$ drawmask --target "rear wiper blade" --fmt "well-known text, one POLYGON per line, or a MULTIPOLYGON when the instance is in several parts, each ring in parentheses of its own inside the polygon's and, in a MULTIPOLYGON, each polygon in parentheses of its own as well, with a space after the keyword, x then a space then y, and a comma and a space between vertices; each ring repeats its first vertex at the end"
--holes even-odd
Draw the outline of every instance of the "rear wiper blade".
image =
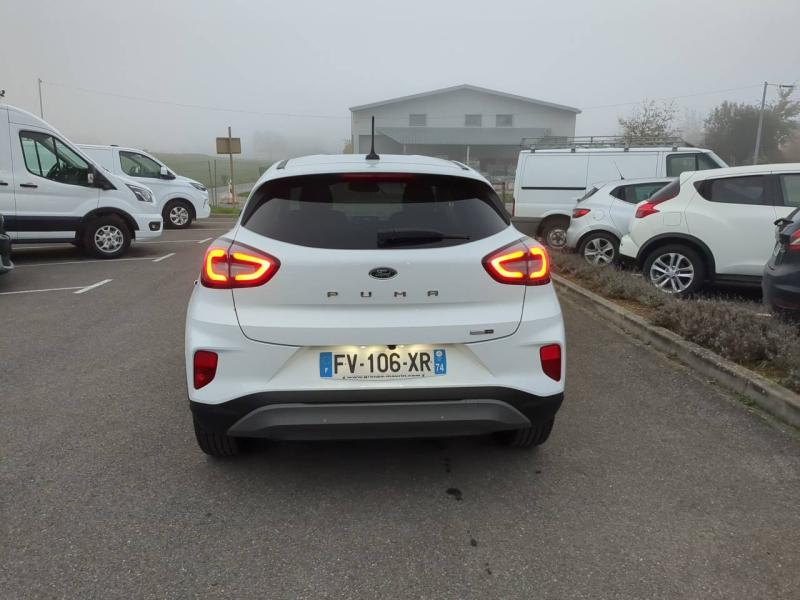
POLYGON ((386 229, 377 232, 377 243, 379 247, 386 246, 423 244, 437 242, 443 240, 470 240, 470 236, 446 233, 436 230, 412 229, 386 229))

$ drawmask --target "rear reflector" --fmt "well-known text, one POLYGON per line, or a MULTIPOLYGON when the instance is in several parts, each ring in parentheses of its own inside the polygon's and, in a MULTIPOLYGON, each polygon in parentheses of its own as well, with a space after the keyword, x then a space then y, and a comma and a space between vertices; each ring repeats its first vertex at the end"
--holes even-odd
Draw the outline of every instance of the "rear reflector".
POLYGON ((483 258, 484 267, 491 277, 500 283, 531 286, 546 284, 550 282, 550 271, 549 258, 545 250, 539 246, 529 247, 521 241, 499 249, 483 258))
POLYGON ((540 349, 540 358, 543 371, 547 376, 556 381, 561 381, 561 348, 559 344, 544 345, 540 349))
POLYGON ((199 389, 211 382, 214 378, 216 373, 218 361, 218 357, 217 353, 209 351, 199 350, 194 353, 193 370, 193 383, 195 389, 199 389))
POLYGON ((259 286, 270 280, 276 273, 280 265, 280 261, 271 255, 234 243, 229 249, 213 245, 206 251, 201 274, 201 282, 203 286, 212 288, 227 289, 259 286))
POLYGON ((584 216, 590 212, 590 209, 582 208, 575 208, 574 210, 573 208, 572 218, 580 218, 580 217, 584 216))

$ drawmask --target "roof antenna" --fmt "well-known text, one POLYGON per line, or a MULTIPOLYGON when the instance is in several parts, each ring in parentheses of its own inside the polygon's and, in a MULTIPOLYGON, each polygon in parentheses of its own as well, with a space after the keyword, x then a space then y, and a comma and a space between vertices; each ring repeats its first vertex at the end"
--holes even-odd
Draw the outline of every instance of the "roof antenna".
POLYGON ((375 152, 375 148, 374 144, 375 140, 375 119, 374 114, 371 119, 371 146, 370 153, 366 156, 366 160, 379 160, 380 156, 375 152))
POLYGON ((621 172, 615 160, 612 161, 615 167, 619 174, 620 178, 620 180, 625 180, 625 178, 621 172))

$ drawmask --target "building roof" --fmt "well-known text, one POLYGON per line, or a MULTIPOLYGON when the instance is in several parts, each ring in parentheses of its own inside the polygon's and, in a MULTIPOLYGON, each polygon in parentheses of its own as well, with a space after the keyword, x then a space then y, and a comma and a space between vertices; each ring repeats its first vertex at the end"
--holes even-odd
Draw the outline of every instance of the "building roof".
POLYGON ((376 129, 376 133, 385 135, 401 144, 444 145, 475 145, 520 146, 523 137, 540 137, 547 134, 547 130, 539 128, 492 128, 470 127, 451 128, 437 127, 381 127, 376 129))
POLYGON ((544 101, 481 87, 468 84, 458 85, 434 90, 361 105, 350 107, 350 111, 353 112, 399 102, 462 90, 467 90, 485 93, 557 109, 576 113, 581 113, 580 109, 573 107, 544 101))

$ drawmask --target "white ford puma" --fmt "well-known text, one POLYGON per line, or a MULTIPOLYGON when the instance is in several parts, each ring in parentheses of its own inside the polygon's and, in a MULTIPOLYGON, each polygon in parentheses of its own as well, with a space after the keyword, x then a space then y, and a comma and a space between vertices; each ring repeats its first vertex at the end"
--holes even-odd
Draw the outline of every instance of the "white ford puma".
POLYGON ((507 444, 526 448, 546 441, 563 398, 565 346, 562 313, 551 282, 548 255, 539 243, 517 232, 489 183, 476 172, 456 162, 427 157, 342 155, 298 158, 275 164, 258 181, 235 227, 209 246, 188 308, 185 343, 189 396, 198 443, 203 451, 216 457, 237 454, 242 438, 313 439, 491 434, 507 444))

